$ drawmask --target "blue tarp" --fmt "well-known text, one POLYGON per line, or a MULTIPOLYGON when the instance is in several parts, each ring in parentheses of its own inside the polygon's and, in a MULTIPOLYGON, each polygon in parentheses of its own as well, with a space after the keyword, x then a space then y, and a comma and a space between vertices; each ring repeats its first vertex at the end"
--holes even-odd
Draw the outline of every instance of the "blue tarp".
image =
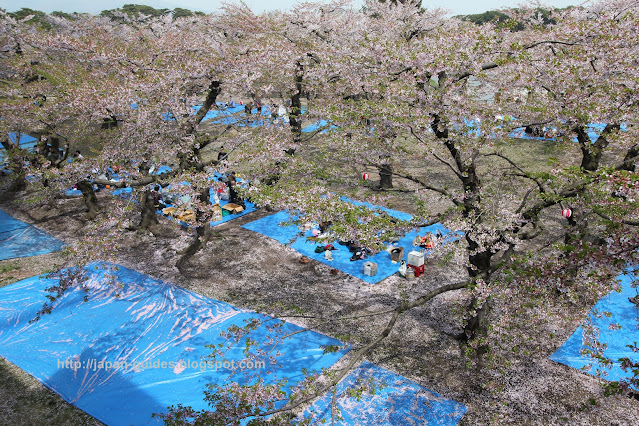
MULTIPOLYGON (((21 134, 19 144, 21 148, 32 148, 36 146, 37 144, 38 139, 30 135, 26 134, 21 134)), ((11 131, 8 135, 11 142, 16 143, 17 133, 11 131)))
MULTIPOLYGON (((79 288, 72 289, 57 302, 51 314, 43 316, 38 322, 29 323, 45 301, 46 287, 57 284, 57 279, 42 276, 26 279, 0 289, 0 354, 39 380, 66 400, 108 425, 135 425, 162 424, 151 414, 165 411, 166 407, 180 403, 199 410, 208 408, 203 399, 207 384, 252 383, 260 378, 271 384, 274 378, 266 372, 271 367, 250 369, 251 377, 238 374, 231 376, 228 367, 200 363, 212 352, 204 345, 226 343, 220 335, 232 325, 244 326, 248 320, 270 318, 253 312, 241 310, 225 303, 204 297, 123 267, 111 271, 108 264, 95 264, 84 269, 88 275, 89 299, 84 303, 85 292, 79 288), (115 283, 108 277, 115 273, 115 283)), ((276 349, 283 353, 275 369, 278 379, 289 378, 289 388, 303 377, 301 369, 318 370, 332 366, 347 350, 324 354, 323 346, 341 344, 338 340, 313 332, 303 332, 281 342, 276 349)), ((245 359, 243 340, 218 361, 239 362, 245 359)), ((267 327, 275 324, 271 320, 249 333, 250 338, 266 346, 267 327)), ((300 327, 286 323, 280 331, 287 334, 299 331, 300 327)))
POLYGON ((333 130, 338 128, 337 126, 333 125, 329 125, 329 122, 326 120, 321 120, 314 123, 303 128, 302 129, 301 131, 307 133, 316 131, 322 127, 326 127, 325 129, 320 132, 321 133, 325 133, 329 130, 333 130))
POLYGON ((66 244, 33 226, 16 219, 1 210, 0 211, 0 260, 4 260, 23 257, 28 257, 58 251, 62 249, 66 244))
POLYGON ((65 190, 65 195, 68 196, 77 197, 82 196, 82 192, 79 190, 74 188, 70 188, 70 189, 65 190))
MULTIPOLYGON (((212 123, 217 124, 235 124, 240 127, 246 126, 251 127, 267 126, 273 124, 272 115, 269 105, 263 105, 259 115, 256 107, 251 110, 251 112, 256 118, 247 116, 244 112, 245 105, 237 105, 233 107, 228 107, 224 108, 222 104, 218 103, 219 109, 214 109, 207 112, 202 121, 213 120, 212 123), (252 120, 249 122, 249 118, 252 120)), ((201 104, 193 107, 194 112, 196 112, 201 108, 201 104)), ((302 106, 301 111, 303 115, 306 111, 306 107, 302 106)))
MULTIPOLYGON (((211 120, 212 119, 221 117, 225 117, 229 118, 233 116, 234 113, 238 113, 244 111, 244 105, 237 105, 234 107, 229 107, 223 108, 221 104, 218 103, 218 109, 213 109, 209 110, 203 119, 203 121, 211 120)), ((195 114, 201 107, 201 105, 197 105, 192 108, 195 114)))
MULTIPOLYGON (((26 149, 33 150, 37 145, 38 140, 35 138, 27 134, 21 134, 19 142, 20 149, 26 149)), ((4 147, 0 144, 0 163, 2 163, 6 155, 6 151, 4 147)), ((14 132, 10 132, 8 135, 10 141, 15 144, 16 142, 17 134, 14 132)))
MULTIPOLYGON (((256 210, 256 206, 252 203, 244 200, 244 210, 238 213, 232 213, 223 216, 221 220, 209 222, 212 227, 234 219, 243 216, 256 210)), ((216 172, 213 177, 209 177, 208 180, 217 182, 221 182, 222 175, 216 172)), ((214 188, 209 188, 209 195, 211 204, 215 204, 213 200, 215 192, 214 188)), ((230 203, 228 200, 220 200, 218 204, 222 207, 230 203)), ((157 210, 157 213, 162 215, 170 219, 177 220, 177 219, 163 214, 161 210, 157 210)), ((180 183, 180 185, 185 185, 190 186, 189 182, 185 181, 180 183)), ((165 202, 166 207, 178 207, 176 206, 165 202)), ((178 220, 179 223, 184 226, 190 226, 186 223, 178 220)), ((244 181, 238 178, 237 180, 239 184, 243 185, 244 181)), ((164 189, 165 193, 171 190, 169 184, 168 188, 164 189)), ((191 199, 187 196, 184 201, 187 202, 191 199)))
MULTIPOLYGON (((534 140, 547 140, 556 141, 556 136, 549 137, 543 136, 534 136, 525 132, 525 128, 523 126, 512 131, 509 135, 510 137, 515 138, 534 140)), ((604 129, 605 129, 606 125, 605 123, 591 123, 586 126, 586 131, 589 137, 591 142, 595 143, 604 129)), ((544 132, 550 136, 555 128, 551 127, 544 132)), ((621 131, 627 131, 627 127, 624 123, 619 127, 621 127, 621 131)), ((572 142, 579 142, 576 136, 572 138, 572 142)))
MULTIPOLYGON (((299 235, 299 229, 293 225, 283 226, 279 225, 292 219, 287 211, 282 211, 243 225, 244 228, 260 233, 276 240, 282 244, 288 245, 302 254, 360 279, 371 284, 377 283, 397 272, 399 267, 399 263, 392 263, 388 252, 380 252, 362 260, 350 261, 352 254, 346 246, 333 242, 334 247, 338 249, 332 252, 334 261, 326 261, 324 252, 314 253, 318 243, 301 238, 294 239, 299 235), (377 263, 377 272, 374 276, 364 275, 363 270, 363 264, 367 261, 377 263), (290 242, 295 239, 291 245, 290 242)), ((445 236, 451 232, 439 224, 435 224, 415 231, 409 232, 394 245, 404 248, 404 260, 410 251, 420 249, 411 245, 417 234, 423 236, 427 233, 436 233, 438 229, 445 236)), ((390 215, 402 220, 411 220, 411 215, 391 209, 382 208, 386 212, 390 215)), ((357 205, 366 205, 372 208, 381 208, 367 203, 363 203, 347 200, 357 205)), ((305 237, 312 237, 312 230, 305 232, 305 237)), ((448 238, 455 238, 450 234, 448 238)))
MULTIPOLYGON (((627 299, 631 297, 635 297, 638 293, 637 289, 631 287, 631 283, 635 276, 629 272, 618 277, 621 282, 622 289, 621 293, 612 292, 600 300, 593 309, 600 313, 605 312, 611 312, 611 316, 602 315, 598 318, 592 316, 593 324, 600 329, 599 341, 607 345, 604 354, 614 362, 610 369, 604 367, 603 371, 607 372, 606 379, 614 381, 632 377, 632 372, 624 372, 620 366, 618 359, 627 357, 635 362, 639 362, 639 353, 635 353, 626 346, 639 341, 639 308, 627 299), (617 330, 617 325, 622 327, 617 330)), ((587 368, 594 361, 586 354, 582 355, 581 351, 586 348, 583 344, 583 328, 580 326, 558 350, 550 356, 550 359, 577 369, 581 369, 592 375, 596 375, 596 369, 602 369, 597 365, 587 368)))
MULTIPOLYGON (((365 361, 347 376, 337 385, 336 405, 344 419, 336 422, 337 425, 377 425, 381 426, 412 425, 456 425, 467 410, 464 405, 443 397, 397 374, 369 362, 365 361), (371 378, 375 386, 375 393, 364 393, 359 401, 348 394, 348 389, 355 389, 370 383, 371 378)), ((331 424, 332 392, 321 398, 305 411, 305 418, 312 418, 312 425, 321 424, 331 424)))
MULTIPOLYGON (((254 204, 248 201, 244 201, 244 206, 245 206, 244 210, 238 213, 223 216, 221 221, 210 222, 210 226, 214 226, 242 216, 252 212, 256 210, 256 208, 254 204)), ((227 200, 220 200, 219 204, 222 207, 228 204, 230 202, 227 200)), ((209 191, 211 202, 213 202, 214 189, 213 191, 212 187, 209 191)))
MULTIPOLYGON (((203 119, 203 121, 214 120, 213 123, 232 124, 236 123, 239 126, 244 126, 247 124, 243 121, 247 120, 246 114, 243 113, 245 106, 243 105, 237 105, 233 107, 224 107, 218 103, 219 109, 215 109, 209 110, 203 119)), ((267 120, 258 120, 260 119, 251 121, 248 125, 251 127, 255 127, 265 125, 271 122, 267 120)), ((271 117, 271 112, 268 105, 264 105, 261 110, 261 116, 266 117, 271 117)), ((257 108, 252 108, 251 114, 258 115, 257 108)), ((201 108, 201 104, 192 108, 196 112, 201 108)))

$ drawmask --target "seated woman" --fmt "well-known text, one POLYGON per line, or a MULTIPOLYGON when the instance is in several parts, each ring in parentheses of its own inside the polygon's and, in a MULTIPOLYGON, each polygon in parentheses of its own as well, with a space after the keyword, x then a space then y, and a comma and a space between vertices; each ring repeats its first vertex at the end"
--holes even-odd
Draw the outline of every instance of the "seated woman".
POLYGON ((152 192, 151 190, 151 196, 153 200, 153 204, 155 209, 157 210, 161 210, 165 208, 166 208, 166 206, 163 202, 161 192, 160 194, 161 187, 157 184, 152 192))

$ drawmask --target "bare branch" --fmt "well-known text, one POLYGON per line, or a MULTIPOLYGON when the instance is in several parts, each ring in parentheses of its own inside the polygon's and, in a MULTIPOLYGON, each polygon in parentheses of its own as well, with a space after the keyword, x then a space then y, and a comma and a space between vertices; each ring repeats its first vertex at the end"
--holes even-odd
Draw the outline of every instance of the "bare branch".
MULTIPOLYGON (((403 303, 393 310, 393 315, 384 329, 373 341, 359 349, 342 370, 326 384, 321 387, 311 396, 299 399, 292 403, 278 409, 270 410, 259 414, 260 417, 270 416, 278 413, 290 411, 298 407, 311 401, 318 396, 323 394, 328 391, 340 382, 355 366, 359 362, 363 359, 366 353, 387 337, 393 329, 400 315, 409 310, 422 305, 426 303, 438 295, 450 291, 462 289, 467 287, 468 282, 464 281, 462 282, 446 285, 436 289, 418 298, 412 302, 407 303, 403 303)), ((237 418, 236 420, 240 420, 248 416, 248 415, 237 418)))

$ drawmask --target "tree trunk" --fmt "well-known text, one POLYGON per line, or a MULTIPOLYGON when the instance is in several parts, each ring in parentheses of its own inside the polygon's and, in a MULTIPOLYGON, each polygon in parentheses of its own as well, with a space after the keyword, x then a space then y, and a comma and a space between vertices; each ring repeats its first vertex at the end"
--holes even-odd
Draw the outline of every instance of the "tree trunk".
MULTIPOLYGON (((194 134, 198 126, 208 112, 215 103, 218 95, 221 93, 221 86, 220 81, 215 80, 211 82, 207 96, 202 106, 196 114, 193 120, 189 120, 187 125, 184 129, 184 135, 186 136, 194 134)), ((200 150, 196 143, 189 152, 184 152, 179 155, 180 163, 180 167, 185 170, 195 167, 199 161, 200 150)))
POLYGON ((97 216, 99 208, 96 195, 90 182, 85 180, 78 183, 77 187, 82 193, 87 210, 87 218, 90 220, 94 220, 97 216))
POLYGON ((388 189, 393 188, 392 176, 392 166, 389 162, 378 167, 380 178, 380 189, 388 189))
MULTIPOLYGON (((11 155, 9 162, 9 170, 13 171, 12 178, 12 183, 8 190, 15 193, 25 190, 27 186, 26 175, 24 164, 25 158, 21 155, 11 155)), ((19 147, 18 143, 14 144, 9 141, 6 142, 7 150, 11 149, 20 150, 17 152, 22 153, 19 147)), ((15 140, 19 141, 20 134, 18 133, 15 140)))
POLYGON ((138 229, 150 231, 153 227, 159 224, 157 217, 153 197, 151 196, 151 192, 148 188, 140 197, 141 211, 141 220, 138 229))
MULTIPOLYGON (((196 226, 196 236, 192 243, 182 252, 180 257, 176 263, 176 266, 183 275, 188 275, 184 270, 184 266, 192 256, 205 247, 210 237, 210 224, 209 222, 210 218, 199 208, 195 206, 196 214, 196 219, 198 223, 205 223, 201 225, 196 226)), ((199 199, 202 204, 209 204, 210 198, 209 188, 206 187, 200 191, 199 199)))
POLYGON ((13 175, 14 177, 13 181, 10 187, 9 186, 9 191, 16 193, 25 190, 27 186, 26 176, 24 172, 21 171, 21 172, 13 175))
POLYGON ((581 168, 586 171, 596 171, 599 166, 604 149, 608 146, 609 143, 606 136, 615 130, 619 130, 620 126, 615 124, 607 124, 601 134, 594 143, 591 141, 589 136, 583 126, 579 126, 574 129, 577 135, 578 142, 582 152, 582 159, 581 168))
POLYGON ((624 158, 622 165, 618 168, 621 170, 625 170, 635 173, 636 169, 635 163, 637 162, 639 155, 639 145, 635 144, 628 150, 624 158))
POLYGON ((301 99, 303 88, 303 78, 304 68, 300 61, 296 62, 295 91, 291 98, 291 111, 289 115, 289 121, 294 143, 300 143, 301 141, 302 118, 301 99))

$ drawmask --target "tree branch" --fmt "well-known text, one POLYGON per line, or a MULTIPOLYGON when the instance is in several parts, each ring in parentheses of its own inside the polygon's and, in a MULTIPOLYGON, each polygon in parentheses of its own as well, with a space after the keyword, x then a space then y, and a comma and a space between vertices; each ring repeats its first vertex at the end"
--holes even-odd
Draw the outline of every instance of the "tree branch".
MULTIPOLYGON (((407 303, 403 303, 391 311, 393 314, 386 326, 378 336, 368 344, 358 350, 352 358, 340 372, 311 396, 297 400, 293 404, 288 404, 278 409, 271 410, 258 414, 259 417, 271 416, 278 413, 290 411, 298 407, 311 401, 318 396, 323 394, 339 383, 363 358, 366 353, 386 338, 393 329, 400 315, 409 310, 422 305, 426 303, 438 295, 450 291, 462 289, 467 287, 468 281, 463 282, 446 285, 432 291, 418 298, 412 302, 407 303)), ((256 414, 247 414, 236 419, 237 421, 256 414)))

